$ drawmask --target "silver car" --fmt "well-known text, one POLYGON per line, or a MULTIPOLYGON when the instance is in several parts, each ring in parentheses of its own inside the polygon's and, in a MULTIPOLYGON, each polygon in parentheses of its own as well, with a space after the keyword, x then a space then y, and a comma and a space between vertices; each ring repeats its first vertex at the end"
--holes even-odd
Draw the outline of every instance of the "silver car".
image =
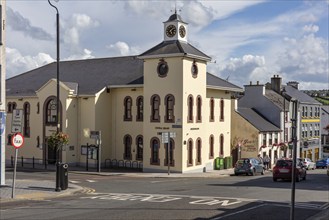
POLYGON ((238 160, 235 165, 234 172, 236 176, 241 174, 252 175, 252 176, 258 174, 256 173, 261 173, 259 174, 264 175, 265 171, 265 167, 264 166, 258 159, 254 158, 242 158, 238 160))

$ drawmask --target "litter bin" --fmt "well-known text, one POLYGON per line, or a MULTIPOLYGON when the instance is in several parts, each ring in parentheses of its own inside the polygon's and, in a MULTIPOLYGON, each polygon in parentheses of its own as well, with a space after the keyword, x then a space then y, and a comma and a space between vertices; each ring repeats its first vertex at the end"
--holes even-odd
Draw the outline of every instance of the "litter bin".
POLYGON ((225 157, 225 164, 224 165, 225 169, 233 168, 232 167, 232 158, 230 155, 229 157, 225 157))
POLYGON ((66 163, 62 163, 60 166, 60 187, 62 190, 66 190, 68 187, 68 164, 66 163))
POLYGON ((219 170, 224 169, 224 158, 217 157, 216 159, 215 157, 215 170, 219 170))

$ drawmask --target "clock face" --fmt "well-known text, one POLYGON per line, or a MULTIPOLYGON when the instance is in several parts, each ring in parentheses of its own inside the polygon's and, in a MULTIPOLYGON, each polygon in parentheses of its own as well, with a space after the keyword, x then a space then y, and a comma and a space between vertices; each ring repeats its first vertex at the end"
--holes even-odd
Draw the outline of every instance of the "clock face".
POLYGON ((175 26, 173 25, 169 25, 166 29, 166 34, 168 37, 172 37, 175 36, 177 31, 175 26))
POLYGON ((161 77, 165 77, 167 74, 169 69, 167 63, 163 61, 159 62, 157 69, 158 75, 161 77))
POLYGON ((186 34, 186 30, 184 26, 182 24, 179 29, 179 31, 180 37, 184 38, 186 34))

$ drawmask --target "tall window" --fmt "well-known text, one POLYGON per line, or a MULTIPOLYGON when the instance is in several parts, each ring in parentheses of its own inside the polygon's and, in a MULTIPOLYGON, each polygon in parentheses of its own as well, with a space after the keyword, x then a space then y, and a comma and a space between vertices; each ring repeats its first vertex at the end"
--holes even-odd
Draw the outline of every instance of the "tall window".
POLYGON ((143 138, 140 134, 138 137, 137 135, 136 141, 136 145, 137 151, 136 156, 136 160, 143 160, 143 138))
POLYGON ((141 96, 137 97, 136 101, 137 109, 137 113, 136 120, 139 121, 143 121, 143 98, 144 97, 141 96))
POLYGON ((220 121, 224 121, 224 101, 222 98, 220 101, 220 121))
POLYGON ((202 148, 201 150, 202 146, 202 143, 200 138, 198 138, 196 142, 197 142, 196 151, 197 149, 196 164, 198 165, 202 163, 202 158, 201 154, 202 150, 201 152, 202 148))
POLYGON ((313 107, 310 107, 310 117, 313 117, 313 107))
POLYGON ((129 160, 133 159, 132 158, 131 149, 132 142, 132 139, 130 135, 125 135, 124 138, 124 159, 129 160))
POLYGON ((132 98, 128 96, 126 98, 125 96, 124 103, 124 121, 131 121, 132 119, 132 98))
POLYGON ((51 124, 56 124, 57 120, 57 104, 56 104, 57 102, 55 98, 51 99, 47 102, 46 107, 46 123, 51 124))
POLYGON ((24 116, 24 126, 23 135, 26 137, 30 137, 30 105, 27 101, 26 104, 25 102, 23 106, 24 116))
POLYGON ((222 133, 220 136, 220 155, 222 155, 223 157, 224 153, 224 137, 222 133))
POLYGON ((201 117, 202 113, 202 101, 201 96, 198 96, 197 99, 197 120, 195 121, 200 122, 201 122, 202 116, 201 117))
POLYGON ((215 107, 214 103, 214 99, 212 97, 210 100, 210 121, 213 122, 214 120, 214 105, 215 107))
POLYGON ((188 141, 188 157, 187 166, 193 166, 193 141, 194 140, 190 139, 188 141))
MULTIPOLYGON (((170 142, 169 155, 170 166, 174 166, 174 152, 175 144, 174 140, 170 138, 170 142)), ((167 166, 168 166, 168 143, 166 143, 165 146, 165 161, 164 165, 167 166)))
POLYGON ((263 138, 262 145, 266 146, 266 142, 267 136, 265 132, 263 135, 263 138))
POLYGON ((214 137, 215 136, 211 135, 209 141, 209 159, 213 159, 214 157, 214 137))
POLYGON ((153 95, 151 98, 151 122, 160 122, 160 99, 158 95, 153 95))
POLYGON ((15 108, 16 110, 17 105, 16 102, 8 102, 7 107, 7 113, 12 113, 15 108))
POLYGON ((191 95, 189 95, 188 100, 188 122, 193 122, 193 104, 194 106, 193 100, 193 96, 191 95))
POLYGON ((151 139, 151 154, 150 163, 153 165, 160 165, 159 152, 159 144, 160 142, 158 138, 155 137, 151 139))
POLYGON ((270 133, 269 136, 269 145, 272 145, 273 141, 272 140, 272 133, 270 133))
POLYGON ((175 100, 173 95, 167 95, 165 98, 165 102, 166 110, 165 115, 166 113, 165 118, 165 122, 175 122, 174 110, 175 100))

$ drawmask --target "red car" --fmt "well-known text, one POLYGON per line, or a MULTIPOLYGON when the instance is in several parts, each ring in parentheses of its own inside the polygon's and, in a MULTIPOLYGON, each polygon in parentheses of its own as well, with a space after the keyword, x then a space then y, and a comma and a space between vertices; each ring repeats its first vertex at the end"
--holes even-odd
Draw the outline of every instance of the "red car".
MULTIPOLYGON (((292 178, 292 165, 293 161, 290 159, 278 159, 276 163, 274 168, 273 169, 273 181, 275 181, 275 182, 279 179, 284 179, 291 180, 292 178)), ((306 180, 306 169, 304 165, 300 163, 297 163, 296 165, 296 169, 295 173, 296 177, 296 182, 299 182, 301 179, 306 180)))

